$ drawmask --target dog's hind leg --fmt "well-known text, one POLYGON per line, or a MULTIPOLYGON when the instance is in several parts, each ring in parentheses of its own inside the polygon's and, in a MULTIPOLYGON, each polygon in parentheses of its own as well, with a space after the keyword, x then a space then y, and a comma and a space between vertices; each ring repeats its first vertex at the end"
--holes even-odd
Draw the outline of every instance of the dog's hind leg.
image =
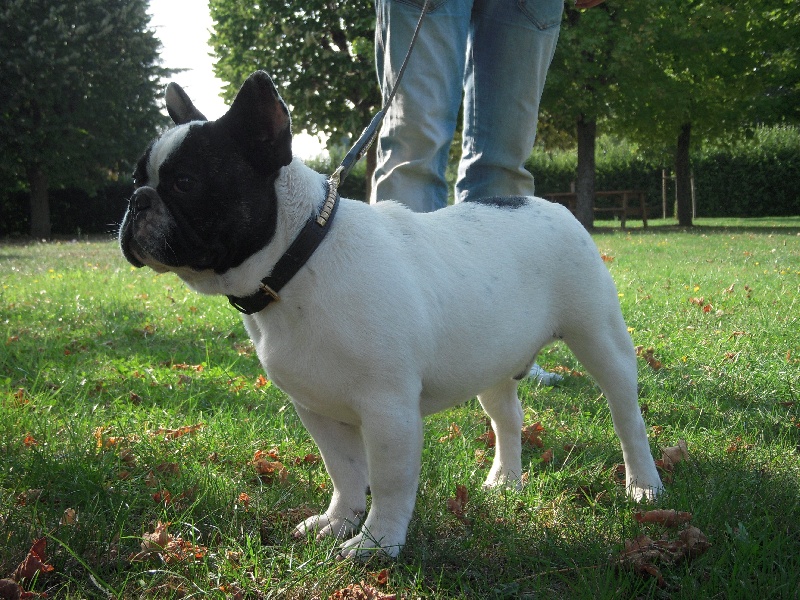
POLYGON ((521 429, 523 421, 523 414, 521 404, 517 392, 518 381, 510 379, 509 380, 479 394, 478 400, 490 418, 496 441, 495 455, 492 467, 484 484, 486 488, 506 485, 518 485, 522 474, 521 455, 521 429))
POLYGON ((325 513, 312 516, 297 525, 294 532, 295 538, 314 532, 318 538, 331 535, 342 539, 358 529, 366 509, 366 496, 368 484, 368 472, 364 444, 358 427, 337 421, 310 411, 295 403, 295 408, 302 422, 318 446, 327 470, 333 482, 333 494, 330 504, 325 513))
POLYGON ((638 404, 637 367, 635 351, 621 315, 612 315, 606 320, 596 318, 577 334, 565 336, 564 340, 581 363, 597 382, 607 399, 610 408, 614 428, 620 440, 626 469, 626 485, 628 494, 636 500, 654 498, 663 488, 649 446, 645 424, 638 404))

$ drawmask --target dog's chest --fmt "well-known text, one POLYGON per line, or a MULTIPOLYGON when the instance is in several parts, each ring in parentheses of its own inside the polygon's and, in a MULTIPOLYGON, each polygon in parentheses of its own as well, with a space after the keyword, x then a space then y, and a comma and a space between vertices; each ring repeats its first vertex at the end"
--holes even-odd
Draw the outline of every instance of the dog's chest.
POLYGON ((353 375, 353 370, 343 366, 341 354, 334 352, 331 345, 322 332, 315 331, 312 323, 296 323, 291 328, 279 323, 271 323, 267 326, 251 316, 243 319, 256 349, 257 355, 271 382, 291 397, 293 402, 298 403, 312 412, 323 414, 340 421, 357 424, 359 420, 358 412, 354 410, 351 393, 353 385, 357 385, 359 377, 353 375))

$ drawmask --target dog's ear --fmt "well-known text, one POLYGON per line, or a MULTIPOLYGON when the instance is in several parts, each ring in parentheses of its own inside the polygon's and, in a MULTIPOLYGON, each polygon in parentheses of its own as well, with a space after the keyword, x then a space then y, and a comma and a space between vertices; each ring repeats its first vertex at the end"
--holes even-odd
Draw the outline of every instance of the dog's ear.
POLYGON ((291 140, 291 120, 288 109, 268 74, 263 71, 257 71, 248 77, 238 92, 230 109, 218 122, 228 128, 230 133, 240 146, 250 161, 258 168, 265 168, 275 170, 290 163, 292 159, 291 140))
POLYGON ((167 86, 165 95, 167 111, 176 125, 187 123, 193 121, 207 121, 206 117, 196 108, 184 90, 177 84, 173 82, 167 86))

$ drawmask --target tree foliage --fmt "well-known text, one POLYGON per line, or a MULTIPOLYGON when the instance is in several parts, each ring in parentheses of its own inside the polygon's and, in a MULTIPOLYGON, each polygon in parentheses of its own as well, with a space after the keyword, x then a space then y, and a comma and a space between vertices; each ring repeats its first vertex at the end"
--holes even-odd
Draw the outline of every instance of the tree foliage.
POLYGON ((677 179, 680 224, 691 225, 689 150, 699 140, 713 140, 758 123, 798 122, 800 19, 794 3, 787 0, 744 0, 734 3, 708 2, 704 0, 643 0, 629 3, 610 0, 599 8, 580 12, 567 8, 558 50, 548 78, 543 105, 548 114, 559 113, 561 123, 600 120, 603 126, 648 148, 673 148, 677 179))
POLYGON ((359 133, 369 122, 373 113, 380 108, 381 98, 374 68, 374 39, 375 15, 372 3, 367 0, 354 0, 341 3, 322 0, 312 0, 301 5, 292 2, 273 0, 210 0, 211 15, 215 25, 211 42, 218 59, 215 69, 217 75, 227 83, 225 98, 232 100, 236 91, 250 73, 259 69, 265 69, 282 89, 281 93, 291 108, 295 130, 329 134, 334 142, 359 133))
POLYGON ((146 0, 4 0, 0 14, 0 54, 3 64, 0 74, 0 152, 3 180, 30 189, 32 206, 31 233, 38 237, 48 237, 50 229, 47 190, 51 187, 73 186, 88 187, 128 170, 142 148, 154 135, 161 120, 157 99, 160 95, 160 78, 167 72, 158 66, 158 41, 149 27, 146 0))

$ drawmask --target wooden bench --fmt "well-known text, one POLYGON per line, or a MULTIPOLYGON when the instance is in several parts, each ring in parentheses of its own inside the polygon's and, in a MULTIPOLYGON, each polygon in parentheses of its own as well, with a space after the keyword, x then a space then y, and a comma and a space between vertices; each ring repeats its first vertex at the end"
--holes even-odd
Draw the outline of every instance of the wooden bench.
MULTIPOLYGON (((596 216, 607 215, 618 217, 622 228, 626 228, 626 222, 629 217, 637 216, 643 220, 643 227, 647 228, 646 192, 641 190, 616 190, 612 191, 595 191, 594 213, 596 216), (598 204, 598 199, 602 200, 598 204)), ((577 201, 577 192, 557 192, 541 195, 545 199, 563 204, 574 213, 577 201)))

